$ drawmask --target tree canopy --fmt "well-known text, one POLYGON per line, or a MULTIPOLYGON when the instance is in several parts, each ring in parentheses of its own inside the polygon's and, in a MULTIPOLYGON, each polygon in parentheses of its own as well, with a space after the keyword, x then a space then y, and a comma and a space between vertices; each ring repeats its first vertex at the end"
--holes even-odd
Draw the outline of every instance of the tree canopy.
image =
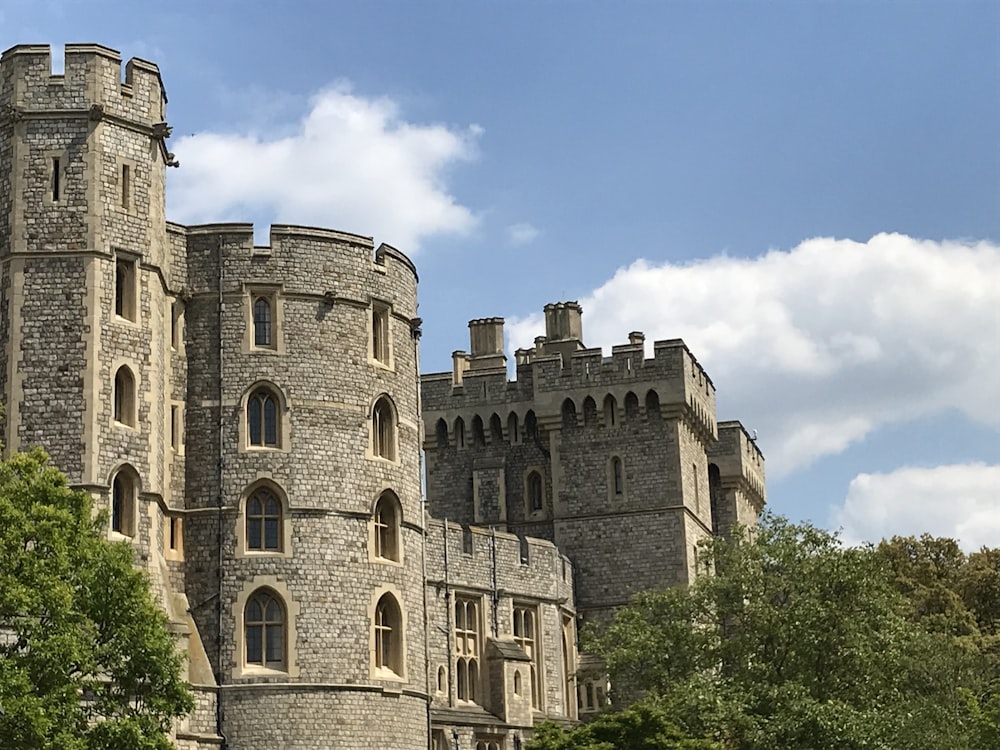
POLYGON ((173 747, 168 738, 172 719, 190 713, 194 703, 182 676, 182 662, 164 615, 153 600, 147 577, 133 566, 133 548, 126 543, 110 543, 102 537, 107 518, 93 515, 89 495, 69 489, 65 477, 49 464, 42 450, 15 455, 0 465, 0 736, 4 749, 64 748, 70 750, 164 750, 173 747))
MULTIPOLYGON (((756 530, 737 530, 732 538, 706 541, 701 557, 710 561, 715 575, 702 575, 690 586, 640 594, 603 629, 585 632, 587 648, 604 658, 611 680, 613 702, 619 707, 635 703, 654 707, 660 720, 679 729, 681 738, 708 738, 731 750, 853 750, 997 748, 998 700, 991 687, 996 670, 991 662, 1000 589, 994 550, 966 557, 952 540, 892 540, 879 547, 846 548, 834 534, 767 515, 756 530)), ((638 746, 613 742, 579 746, 607 750, 638 746)), ((561 746, 547 739, 543 750, 560 750, 561 746)))

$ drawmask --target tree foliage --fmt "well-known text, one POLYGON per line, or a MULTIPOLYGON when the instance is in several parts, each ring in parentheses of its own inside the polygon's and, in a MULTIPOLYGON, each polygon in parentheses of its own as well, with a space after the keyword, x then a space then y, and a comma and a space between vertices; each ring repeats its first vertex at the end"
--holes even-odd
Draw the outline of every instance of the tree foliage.
POLYGON ((167 750, 171 720, 191 711, 193 700, 181 676, 182 663, 165 617, 153 601, 147 577, 133 567, 133 549, 126 543, 110 544, 101 537, 106 518, 94 517, 88 495, 69 489, 64 476, 49 464, 44 453, 38 450, 0 462, 0 731, 4 749, 57 748, 72 750, 167 750))
POLYGON ((621 712, 603 714, 592 722, 565 732, 554 724, 544 724, 536 730, 527 746, 528 750, 679 750, 721 750, 721 746, 711 740, 690 738, 672 722, 665 711, 652 702, 637 703, 621 712))
POLYGON ((946 577, 929 574, 921 565, 894 565, 887 562, 896 551, 844 547, 833 533, 767 516, 756 530, 706 542, 703 557, 711 561, 716 574, 699 577, 691 586, 641 594, 602 631, 587 633, 588 647, 603 657, 610 673, 615 705, 654 700, 666 721, 677 726, 685 737, 708 737, 733 750, 942 748, 946 749, 998 747, 987 743, 986 734, 998 725, 988 677, 983 670, 984 633, 996 621, 982 615, 999 601, 993 557, 986 555, 971 566, 956 545, 941 540, 925 550, 946 577))

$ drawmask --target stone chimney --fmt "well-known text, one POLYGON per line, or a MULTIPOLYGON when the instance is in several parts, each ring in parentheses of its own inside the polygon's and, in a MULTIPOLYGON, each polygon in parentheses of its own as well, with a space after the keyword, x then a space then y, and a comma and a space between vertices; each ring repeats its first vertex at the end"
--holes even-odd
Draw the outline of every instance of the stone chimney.
POLYGON ((469 320, 471 356, 469 365, 471 369, 477 370, 481 369, 506 368, 506 357, 504 353, 504 319, 499 317, 469 320))
POLYGON ((582 307, 575 301, 548 304, 544 308, 546 331, 546 339, 543 345, 545 354, 560 354, 563 359, 563 367, 568 366, 568 360, 572 353, 583 349, 582 332, 582 307))

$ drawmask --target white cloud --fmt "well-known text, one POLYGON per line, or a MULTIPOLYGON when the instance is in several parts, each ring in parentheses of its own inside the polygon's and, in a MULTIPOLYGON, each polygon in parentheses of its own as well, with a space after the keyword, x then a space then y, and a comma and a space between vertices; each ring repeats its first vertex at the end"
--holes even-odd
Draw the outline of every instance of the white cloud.
POLYGON ((415 124, 402 119, 397 105, 387 98, 367 99, 352 93, 344 83, 315 95, 308 111, 296 127, 268 138, 252 132, 200 133, 180 138, 172 147, 183 166, 171 176, 169 218, 186 223, 247 220, 315 225, 374 235, 406 252, 416 252, 422 239, 437 234, 463 234, 473 230, 478 218, 447 191, 446 171, 455 164, 476 158, 476 141, 482 130, 476 125, 461 131, 437 124, 415 124))
POLYGON ((517 246, 531 243, 540 236, 540 230, 529 223, 521 223, 510 224, 506 230, 509 244, 517 246))
POLYGON ((849 543, 872 542, 894 535, 918 535, 922 533, 956 538, 968 552, 984 546, 1000 546, 1000 465, 972 463, 923 468, 907 467, 888 473, 860 474, 851 481, 844 503, 831 514, 832 525, 842 527, 844 540, 849 543))
MULTIPOLYGON (((709 372, 717 388, 720 420, 737 418, 758 431, 771 476, 782 476, 824 455, 836 454, 881 426, 956 408, 972 419, 1000 427, 1000 276, 1000 247, 987 243, 921 241, 898 234, 880 234, 865 242, 821 238, 805 241, 790 251, 772 251, 751 260, 722 256, 683 265, 653 265, 638 259, 584 299, 586 344, 605 347, 625 341, 625 331, 645 329, 648 344, 654 339, 682 337, 709 372)), ((539 315, 508 324, 512 347, 528 346, 545 330, 539 315)))

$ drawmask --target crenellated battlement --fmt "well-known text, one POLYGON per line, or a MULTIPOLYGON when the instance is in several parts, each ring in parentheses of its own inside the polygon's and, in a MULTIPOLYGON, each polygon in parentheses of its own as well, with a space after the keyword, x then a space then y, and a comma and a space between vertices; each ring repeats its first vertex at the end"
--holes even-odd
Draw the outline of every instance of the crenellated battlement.
POLYGON ((17 45, 3 52, 0 58, 0 108, 9 118, 61 116, 74 111, 91 119, 118 118, 151 128, 164 122, 167 98, 157 64, 138 58, 129 59, 122 71, 122 58, 118 51, 96 44, 67 44, 64 49, 64 73, 53 73, 50 45, 17 45))
POLYGON ((666 416, 681 416, 710 441, 717 437, 715 389, 711 379, 683 341, 678 338, 653 342, 653 357, 647 359, 645 337, 641 332, 631 331, 628 343, 613 346, 609 357, 599 348, 584 348, 582 342, 581 309, 577 302, 546 306, 549 335, 537 338, 534 347, 516 351, 516 378, 508 380, 502 352, 496 349, 503 340, 503 318, 489 318, 470 321, 472 355, 460 350, 453 354, 453 372, 426 374, 422 380, 422 394, 429 441, 434 435, 433 424, 443 418, 450 426, 460 416, 466 424, 478 415, 485 421, 495 412, 505 421, 509 412, 515 414, 522 425, 529 410, 543 426, 559 426, 567 399, 571 403, 581 426, 587 400, 602 405, 609 397, 621 405, 632 395, 642 404, 654 398, 657 410, 666 416))
POLYGON ((183 237, 186 243, 189 274, 196 286, 189 291, 198 292, 198 283, 209 284, 218 272, 221 257, 224 273, 252 282, 256 275, 275 283, 294 286, 296 292, 323 296, 331 305, 340 302, 368 304, 372 297, 396 305, 402 314, 411 316, 415 313, 417 274, 414 264, 400 251, 384 243, 376 248, 371 237, 329 229, 289 225, 271 225, 269 232, 269 245, 254 245, 254 226, 249 223, 218 223, 192 226, 168 225, 169 232, 183 237))
POLYGON ((755 440, 738 420, 719 422, 719 441, 709 452, 710 460, 719 468, 722 484, 742 489, 760 512, 766 502, 766 491, 764 457, 755 440))

